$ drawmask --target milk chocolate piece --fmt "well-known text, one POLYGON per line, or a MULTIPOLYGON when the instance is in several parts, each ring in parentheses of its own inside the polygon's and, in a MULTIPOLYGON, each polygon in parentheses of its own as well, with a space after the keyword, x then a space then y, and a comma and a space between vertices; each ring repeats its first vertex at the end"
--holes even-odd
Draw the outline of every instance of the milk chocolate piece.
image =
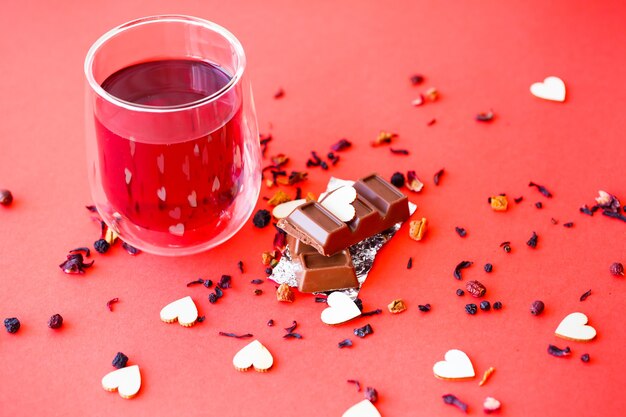
POLYGON ((317 202, 312 201, 304 204, 295 209, 288 217, 280 220, 278 226, 297 239, 314 248, 320 253, 326 256, 335 254, 364 239, 389 228, 395 224, 407 220, 409 216, 408 198, 388 182, 376 174, 372 174, 355 182, 353 186, 357 192, 357 199, 352 203, 355 208, 356 214, 354 219, 347 223, 343 222, 317 202))
POLYGON ((317 252, 315 248, 296 239, 289 234, 287 238, 287 243, 292 260, 300 265, 301 269, 295 273, 296 278, 300 292, 310 293, 313 292, 323 292, 349 288, 358 288, 359 284, 355 272, 349 250, 344 250, 332 256, 328 257, 322 255, 317 252))

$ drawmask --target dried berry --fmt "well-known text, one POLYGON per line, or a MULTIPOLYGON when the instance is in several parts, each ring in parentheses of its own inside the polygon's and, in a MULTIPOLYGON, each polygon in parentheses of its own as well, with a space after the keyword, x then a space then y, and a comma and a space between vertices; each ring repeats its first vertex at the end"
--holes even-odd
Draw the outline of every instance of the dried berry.
POLYGON ((263 228, 267 226, 270 222, 271 220, 271 215, 269 211, 264 209, 260 209, 255 214, 253 218, 253 225, 259 228, 263 228))
POLYGON ((273 327, 274 325, 274 321, 275 320, 272 319, 268 320, 267 325, 269 327, 273 327))
POLYGON ((544 310, 545 307, 544 303, 540 300, 536 300, 531 304, 530 313, 536 316, 541 314, 544 310))
POLYGON ((400 172, 395 172, 392 176, 390 180, 391 183, 395 186, 399 188, 401 188, 405 183, 405 175, 400 172))
POLYGON ((485 300, 481 302, 479 306, 482 311, 489 311, 491 308, 490 302, 486 300, 485 300))
POLYGON ((365 398, 371 402, 371 403, 375 403, 378 399, 378 395, 377 390, 371 387, 367 387, 365 391, 365 398))
POLYGON ((624 267, 622 263, 616 262, 612 264, 611 265, 609 269, 610 273, 615 276, 624 276, 624 267))
POLYGON ((283 89, 281 88, 274 93, 274 97, 275 99, 279 99, 283 97, 284 97, 285 93, 283 89))
POLYGON ((124 354, 121 352, 117 352, 117 353, 112 362, 113 367, 120 369, 126 367, 129 358, 124 354))
POLYGON ((506 253, 510 253, 511 252, 511 248, 509 240, 504 242, 503 241, 500 245, 506 253))
POLYGON ((114 298, 110 300, 106 303, 107 308, 111 311, 113 311, 112 305, 115 303, 119 302, 119 298, 114 298))
POLYGON ((293 302, 295 298, 295 294, 294 293, 291 289, 288 284, 284 283, 278 287, 276 292, 277 300, 280 302, 293 302))
POLYGON ((552 195, 544 186, 536 184, 531 181, 529 184, 529 187, 536 187, 539 192, 543 195, 548 198, 551 198, 552 196, 552 195))
POLYGON ((0 189, 0 205, 7 206, 7 207, 11 205, 13 201, 13 197, 12 193, 8 190, 4 189, 0 189))
POLYGON ((366 324, 366 325, 360 328, 356 328, 353 332, 354 332, 355 336, 362 338, 366 337, 368 335, 373 333, 373 330, 370 324, 366 324))
POLYGON ((444 174, 444 169, 442 168, 434 174, 433 180, 435 185, 438 186, 442 175, 444 174))
POLYGON ((406 305, 402 299, 398 299, 394 300, 387 306, 390 313, 395 314, 400 313, 406 310, 407 309, 406 305))
POLYGON ((415 74, 411 76, 410 79, 411 84, 415 86, 421 84, 424 80, 424 76, 420 74, 415 74))
POLYGON ((230 275, 222 275, 218 284, 218 286, 222 289, 224 289, 231 288, 231 284, 232 278, 230 275))
POLYGON ((591 294, 591 289, 581 295, 580 298, 580 300, 581 302, 586 300, 591 294))
POLYGON ((413 170, 407 172, 407 178, 406 185, 409 190, 415 192, 419 192, 423 189, 424 185, 421 181, 417 176, 416 172, 413 170))
POLYGON ((581 361, 585 362, 583 363, 588 363, 590 360, 590 355, 586 353, 582 355, 581 356, 581 361))
POLYGON ((418 309, 423 312, 429 312, 431 310, 431 306, 430 304, 427 304, 423 305, 418 305, 418 309))
POLYGON ((208 297, 209 302, 212 304, 216 303, 218 299, 217 295, 214 293, 210 293, 208 297))
POLYGON ((444 403, 447 404, 455 406, 465 413, 467 413, 468 407, 468 405, 460 400, 455 396, 451 394, 447 394, 442 396, 444 403))
POLYGON ((214 282, 210 279, 206 279, 208 280, 203 280, 202 284, 207 288, 208 288, 212 287, 213 283, 214 282))
POLYGON ((8 333, 15 333, 19 330, 20 326, 20 322, 17 318, 13 317, 14 318, 6 318, 4 321, 4 325, 8 333))
POLYGON ((508 204, 507 197, 503 194, 495 196, 488 198, 488 201, 494 211, 506 211, 508 206, 508 204))
POLYGON ((543 207, 543 206, 542 202, 537 202, 536 201, 535 206, 538 209, 542 209, 543 207))
POLYGON ((476 116, 476 120, 480 122, 491 122, 493 119, 495 115, 494 115, 493 111, 489 110, 491 111, 483 113, 478 113, 476 116))
POLYGON ((557 346, 553 345, 550 344, 547 350, 549 354, 558 357, 570 356, 571 350, 568 345, 563 349, 558 348, 557 346))
POLYGON ((122 242, 122 246, 127 252, 129 254, 134 256, 140 253, 140 250, 129 244, 125 242, 122 242))
POLYGON ((110 246, 109 242, 108 242, 104 239, 100 239, 94 242, 94 249, 99 253, 103 254, 107 252, 109 250, 110 246))
POLYGON ((223 336, 241 339, 242 338, 246 338, 253 337, 253 334, 250 334, 250 333, 238 335, 239 334, 224 332, 220 331, 218 334, 221 336, 223 336))
POLYGON ((484 265, 484 268, 485 272, 489 273, 492 272, 493 268, 493 265, 489 263, 488 263, 484 265))
POLYGON ((538 235, 533 231, 533 233, 531 237, 527 242, 527 245, 532 248, 536 248, 538 239, 538 235))
POLYGON ((67 274, 81 274, 85 272, 85 269, 87 269, 93 265, 94 261, 92 261, 89 263, 85 263, 82 253, 71 253, 67 256, 67 260, 58 266, 67 274))
POLYGON ((483 284, 476 280, 472 281, 468 281, 466 284, 466 291, 471 295, 476 298, 483 297, 486 292, 486 288, 483 284))
POLYGON ((351 142, 344 138, 342 139, 341 139, 336 143, 331 146, 331 149, 336 152, 339 152, 349 148, 353 145, 352 144, 351 142))
POLYGON ((477 308, 476 304, 470 303, 465 306, 465 310, 468 314, 473 315, 475 315, 477 312, 477 308))
POLYGON ((459 288, 459 289, 456 290, 456 295, 459 296, 463 296, 465 294, 464 290, 463 290, 459 288))
POLYGON ((494 310, 498 310, 502 309, 503 305, 502 302, 498 301, 497 301, 493 304, 493 308, 494 310))
POLYGON ((466 269, 464 268, 468 268, 475 262, 469 261, 462 261, 458 263, 456 267, 454 267, 454 272, 453 274, 455 279, 464 279, 461 275, 461 270, 466 269))
POLYGON ((53 314, 55 315, 51 316, 48 322, 48 327, 52 329, 57 329, 61 327, 63 323, 63 317, 59 314, 53 314))
POLYGON ((457 234, 461 237, 465 237, 467 234, 466 230, 463 228, 459 227, 455 227, 455 230, 457 234))
POLYGON ((350 347, 353 345, 352 341, 349 339, 344 339, 338 343, 338 346, 339 348, 350 347))
POLYGON ((223 297, 223 293, 222 289, 218 286, 216 286, 215 289, 215 294, 218 299, 223 297))

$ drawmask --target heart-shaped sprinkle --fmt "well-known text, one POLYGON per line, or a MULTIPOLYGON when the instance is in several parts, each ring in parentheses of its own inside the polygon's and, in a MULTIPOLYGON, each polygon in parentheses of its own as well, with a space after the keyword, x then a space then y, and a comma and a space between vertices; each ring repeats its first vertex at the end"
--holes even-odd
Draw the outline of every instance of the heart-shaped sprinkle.
POLYGON ((190 161, 188 156, 185 156, 185 160, 182 166, 182 170, 189 181, 190 178, 190 161))
POLYGON ((563 319, 555 331, 555 335, 565 339, 577 341, 589 341, 596 337, 596 330, 591 326, 587 325, 588 321, 588 317, 584 314, 579 312, 575 312, 570 314, 563 319))
POLYGON ((197 156, 195 157, 200 156, 200 152, 198 144, 195 144, 194 149, 194 155, 197 156))
POLYGON ((330 294, 327 298, 328 307, 321 312, 321 321, 326 324, 333 325, 343 323, 361 315, 361 312, 357 306, 347 294, 337 291, 330 294))
POLYGON ((197 207, 197 195, 195 191, 196 190, 192 191, 190 195, 187 197, 190 205, 192 207, 197 207))
POLYGON ((166 190, 164 186, 161 186, 157 191, 157 195, 160 200, 165 201, 166 199, 166 190))
POLYGON ((265 372, 271 368, 273 364, 273 358, 270 352, 258 340, 254 340, 239 351, 233 358, 233 366, 239 371, 247 371, 251 366, 258 372, 265 372))
POLYGON ((181 211, 180 207, 177 207, 172 210, 170 210, 168 214, 169 214, 170 217, 177 220, 180 219, 181 215, 181 211))
POLYGON ((168 323, 174 322, 178 320, 179 324, 185 327, 189 327, 194 325, 198 317, 198 311, 194 302, 190 296, 186 296, 167 305, 161 310, 160 315, 161 320, 168 323))
POLYGON ((324 197, 324 199, 320 202, 322 206, 328 210, 343 222, 348 222, 354 218, 356 213, 354 206, 351 203, 356 199, 357 193, 353 186, 343 186, 324 197))
POLYGON ((351 407, 343 413, 342 417, 381 417, 380 413, 371 401, 365 399, 351 407))
POLYGON ((132 172, 127 168, 124 169, 125 175, 125 181, 127 185, 130 184, 132 177, 132 172))
POLYGON ((448 379, 452 380, 472 378, 476 375, 471 360, 462 350, 452 349, 447 352, 444 357, 444 361, 436 362, 433 368, 433 371, 436 377, 443 379, 448 379))
POLYGON ((273 208, 272 215, 277 219, 282 219, 287 217, 298 207, 306 202, 306 199, 300 199, 296 200, 292 200, 278 205, 273 208))
POLYGON ((105 390, 113 392, 118 391, 119 395, 124 398, 127 399, 131 398, 137 394, 141 386, 141 376, 138 365, 130 366, 115 370, 109 373, 102 378, 102 385, 105 390))
POLYGON ((176 236, 182 236, 184 235, 185 227, 183 223, 179 223, 175 225, 171 225, 168 229, 170 233, 176 236))
POLYGON ((212 192, 219 190, 220 186, 220 182, 218 177, 215 177, 212 187, 212 192))
POLYGON ((131 135, 129 142, 130 152, 131 156, 134 156, 136 147, 135 141, 133 137, 131 135))
POLYGON ((554 76, 550 76, 545 78, 543 82, 538 82, 531 85, 530 90, 533 95, 539 98, 547 100, 563 102, 565 100, 566 92, 565 85, 563 81, 559 78, 554 76))
POLYGON ((157 158, 157 165, 159 170, 161 174, 164 174, 164 163, 165 163, 163 154, 160 154, 157 158))

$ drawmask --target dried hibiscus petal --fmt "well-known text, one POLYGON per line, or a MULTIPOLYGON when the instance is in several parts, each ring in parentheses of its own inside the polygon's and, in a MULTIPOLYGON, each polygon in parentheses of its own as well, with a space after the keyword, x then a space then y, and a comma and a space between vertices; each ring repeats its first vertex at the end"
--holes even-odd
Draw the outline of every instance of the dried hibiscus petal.
POLYGON ((410 190, 415 192, 419 192, 423 189, 424 185, 419 179, 417 176, 415 171, 412 170, 407 172, 407 176, 406 187, 410 190))
POLYGON ((353 145, 351 142, 344 138, 342 138, 336 143, 331 146, 331 149, 336 152, 339 152, 349 148, 353 145))
POLYGON ((372 146, 376 147, 382 145, 391 143, 392 139, 396 138, 398 135, 394 133, 383 131, 381 131, 378 135, 376 139, 372 142, 372 146))
POLYGON ((93 259, 90 263, 85 263, 82 253, 72 253, 67 256, 67 260, 58 266, 67 274, 82 274, 86 271, 84 270, 90 268, 94 263, 93 259))

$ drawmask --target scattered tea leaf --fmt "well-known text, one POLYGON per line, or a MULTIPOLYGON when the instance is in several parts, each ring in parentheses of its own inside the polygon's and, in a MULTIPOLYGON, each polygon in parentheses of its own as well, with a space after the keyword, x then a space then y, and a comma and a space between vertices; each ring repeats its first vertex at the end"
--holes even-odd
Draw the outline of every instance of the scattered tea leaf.
POLYGON ((338 343, 338 346, 339 348, 350 347, 353 345, 352 341, 349 339, 344 339, 338 343))
POLYGON ((531 181, 529 184, 529 187, 536 187, 539 192, 543 195, 548 198, 552 198, 552 194, 547 190, 547 188, 541 185, 535 183, 531 181))
POLYGON ((406 149, 399 149, 389 148, 392 154, 405 155, 409 155, 409 151, 406 149))
POLYGON ((360 315, 365 317, 370 316, 377 315, 382 313, 382 311, 381 309, 377 309, 372 311, 366 312, 364 312, 360 315))
POLYGON ((558 357, 570 356, 571 350, 568 346, 563 349, 561 349, 554 345, 550 344, 548 347, 547 351, 550 355, 558 357))
POLYGON ((366 337, 368 335, 373 333, 373 330, 370 324, 366 324, 366 325, 360 328, 356 328, 353 332, 354 332, 355 336, 362 338, 366 337))
POLYGON ((119 297, 118 299, 117 297, 110 300, 106 303, 107 308, 111 311, 113 311, 113 304, 119 302, 119 297))
POLYGON ((494 118, 494 114, 492 110, 488 111, 490 112, 480 113, 479 112, 476 116, 476 120, 480 122, 491 122, 494 118))
POLYGON ((447 404, 455 406, 465 413, 467 413, 468 407, 468 405, 460 400, 455 396, 451 394, 447 394, 442 396, 444 403, 447 404))
POLYGON ((527 245, 532 248, 536 248, 538 239, 538 235, 533 231, 533 233, 531 237, 527 242, 527 245))
POLYGON ((408 261, 407 266, 406 268, 408 269, 412 269, 413 264, 413 260, 411 256, 408 261))
POLYGON ((438 186, 442 175, 444 174, 444 170, 443 168, 441 169, 435 173, 434 178, 434 183, 437 187, 438 186))
POLYGON ((455 267, 453 275, 457 280, 461 280, 462 279, 462 275, 461 270, 469 267, 474 263, 471 261, 462 261, 455 267))
POLYGON ((580 298, 580 300, 581 302, 586 300, 591 294, 591 289, 581 295, 580 298))
POLYGON ((248 333, 239 335, 234 333, 230 333, 221 331, 218 334, 221 336, 223 336, 235 338, 246 338, 253 337, 253 334, 248 333))
MULTIPOLYGON (((357 388, 357 392, 360 392, 361 390, 361 386, 359 381, 358 380, 354 380, 350 379, 346 381, 348 382, 347 383, 355 384, 355 385, 357 388)), ((347 338, 346 340, 348 340, 347 338)))

